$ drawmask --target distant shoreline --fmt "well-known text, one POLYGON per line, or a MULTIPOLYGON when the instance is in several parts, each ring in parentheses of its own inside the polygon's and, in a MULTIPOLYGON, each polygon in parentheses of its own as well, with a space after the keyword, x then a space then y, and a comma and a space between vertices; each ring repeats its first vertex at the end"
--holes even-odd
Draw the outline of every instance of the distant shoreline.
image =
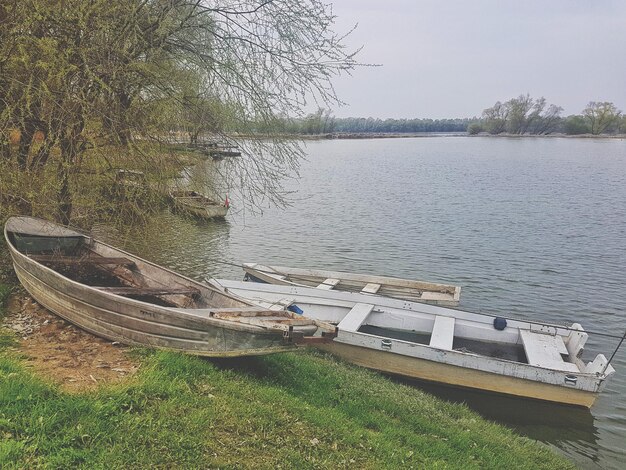
POLYGON ((365 139, 383 139, 388 138, 392 139, 399 138, 416 138, 439 137, 459 137, 468 135, 464 132, 431 132, 424 132, 422 133, 343 133, 307 134, 291 134, 286 136, 292 138, 306 140, 336 140, 365 139))
POLYGON ((543 135, 536 135, 526 134, 522 135, 514 134, 499 134, 495 135, 486 133, 471 135, 467 133, 454 132, 446 133, 438 133, 433 133, 333 133, 310 135, 299 134, 285 135, 286 137, 303 140, 336 140, 369 139, 385 139, 408 138, 447 137, 478 137, 501 138, 511 138, 515 139, 526 138, 556 138, 579 139, 626 139, 626 134, 604 135, 581 134, 577 135, 570 135, 558 133, 543 135))

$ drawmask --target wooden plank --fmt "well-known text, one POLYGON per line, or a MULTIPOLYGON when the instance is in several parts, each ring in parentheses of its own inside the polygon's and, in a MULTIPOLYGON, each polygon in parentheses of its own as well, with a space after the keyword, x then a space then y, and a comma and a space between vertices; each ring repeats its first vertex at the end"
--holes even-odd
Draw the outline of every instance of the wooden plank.
POLYGON ((561 354, 563 350, 567 353, 562 337, 559 335, 553 336, 553 335, 537 333, 526 330, 520 330, 520 334, 526 355, 529 364, 541 367, 575 372, 579 372, 578 367, 574 364, 563 361, 561 354))
POLYGON ((340 279, 329 278, 325 279, 322 283, 317 286, 317 288, 321 289, 330 290, 332 289, 340 283, 340 279))
POLYGON ((107 265, 130 266, 134 265, 135 263, 127 258, 119 257, 76 257, 68 256, 46 255, 30 255, 29 257, 35 261, 42 263, 48 262, 52 263, 76 265, 107 265))
POLYGON ((436 316, 429 346, 440 349, 452 350, 453 346, 454 334, 455 319, 452 317, 440 316, 436 316))
POLYGON ((386 276, 380 276, 364 274, 312 269, 293 268, 281 266, 266 266, 259 264, 245 263, 245 265, 251 269, 259 269, 284 274, 289 277, 298 278, 304 278, 339 279, 343 282, 374 283, 401 288, 407 288, 411 289, 454 293, 457 286, 414 280, 404 279, 386 276))
POLYGON ((181 294, 188 295, 199 294, 199 290, 191 287, 170 288, 166 287, 159 288, 137 287, 95 287, 99 290, 118 295, 168 295, 181 294))
POLYGON ((369 283, 365 285, 365 287, 360 292, 365 293, 376 294, 381 287, 381 285, 379 284, 373 283, 369 283))
POLYGON ((341 330, 351 331, 356 332, 357 331, 374 308, 374 305, 371 304, 357 303, 348 313, 338 325, 338 328, 341 330))

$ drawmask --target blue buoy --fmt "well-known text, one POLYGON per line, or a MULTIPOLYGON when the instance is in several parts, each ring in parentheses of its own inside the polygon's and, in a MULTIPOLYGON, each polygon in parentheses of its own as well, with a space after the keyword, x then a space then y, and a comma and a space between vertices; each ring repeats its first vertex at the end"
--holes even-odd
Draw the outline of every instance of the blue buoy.
POLYGON ((493 322, 493 325, 495 329, 501 331, 505 329, 507 325, 507 320, 504 318, 500 317, 496 317, 493 322))

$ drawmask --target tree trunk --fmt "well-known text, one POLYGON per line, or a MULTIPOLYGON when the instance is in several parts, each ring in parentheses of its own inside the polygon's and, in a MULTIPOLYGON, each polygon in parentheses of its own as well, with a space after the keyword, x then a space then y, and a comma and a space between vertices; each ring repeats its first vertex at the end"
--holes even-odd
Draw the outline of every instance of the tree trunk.
POLYGON ((10 143, 8 139, 3 133, 1 136, 0 134, 0 159, 9 160, 11 160, 11 148, 10 143))
POLYGON ((61 139, 61 149, 62 157, 57 168, 57 177, 60 183, 58 195, 58 215, 57 220, 62 224, 69 225, 72 213, 73 205, 73 200, 70 188, 70 174, 71 164, 68 158, 70 151, 71 143, 68 143, 66 139, 61 139))
POLYGON ((46 164, 50 156, 50 152, 56 143, 57 138, 49 132, 45 136, 44 140, 41 146, 38 150, 36 155, 33 159, 31 163, 31 170, 41 170, 46 164))
POLYGON ((73 208, 73 197, 70 186, 70 176, 72 168, 76 163, 80 152, 84 150, 80 143, 82 133, 84 129, 84 123, 82 120, 72 125, 69 125, 61 137, 60 142, 61 158, 57 170, 57 175, 60 185, 58 195, 58 220, 65 225, 69 225, 73 208))
POLYGON ((200 130, 197 130, 197 131, 190 133, 191 139, 191 143, 193 147, 197 147, 198 146, 198 142, 200 130))
POLYGON ((28 159, 34 135, 37 129, 35 123, 32 119, 27 119, 24 124, 20 130, 20 136, 18 154, 18 165, 20 170, 26 170, 28 165, 28 159))
POLYGON ((126 93, 118 93, 118 97, 119 103, 121 107, 121 111, 119 114, 119 122, 116 123, 117 127, 117 132, 121 145, 128 146, 132 139, 130 128, 128 124, 128 119, 127 114, 129 110, 132 103, 132 98, 126 93))

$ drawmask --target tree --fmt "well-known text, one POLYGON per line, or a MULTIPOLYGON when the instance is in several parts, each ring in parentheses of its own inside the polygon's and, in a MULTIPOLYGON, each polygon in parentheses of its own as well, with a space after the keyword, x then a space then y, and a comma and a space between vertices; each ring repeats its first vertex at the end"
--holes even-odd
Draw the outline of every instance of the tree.
POLYGON ((618 132, 622 134, 626 134, 626 115, 622 115, 620 122, 619 128, 618 132))
POLYGON ((553 104, 546 107, 547 103, 544 97, 535 99, 526 94, 502 103, 498 101, 494 106, 483 111, 483 124, 486 131, 492 134, 499 134, 506 131, 511 134, 546 134, 556 131, 561 119, 562 108, 553 104))
POLYGON ((533 114, 530 119, 528 131, 532 134, 540 135, 545 134, 549 134, 556 131, 559 127, 562 121, 561 114, 564 111, 562 107, 552 104, 549 105, 547 110, 543 111, 545 104, 545 100, 542 96, 537 102, 534 107, 533 114))
POLYGON ((498 134, 502 133, 506 130, 509 113, 509 107, 499 101, 492 107, 485 109, 482 114, 485 130, 491 134, 498 134))
POLYGON ((566 134, 571 135, 577 135, 590 133, 590 128, 587 122, 583 116, 579 115, 571 115, 566 118, 564 124, 564 130, 566 134))
MULTIPOLYGON (((24 174, 56 165, 56 180, 60 221, 69 222, 73 205, 72 182, 80 178, 79 167, 88 148, 116 143, 137 152, 136 138, 162 140, 184 112, 194 107, 198 119, 218 119, 223 110, 228 108, 230 125, 250 137, 261 123, 272 123, 278 115, 301 115, 306 102, 338 103, 331 78, 355 67, 354 53, 345 51, 344 36, 333 32, 334 18, 329 6, 318 0, 243 0, 235 3, 224 0, 5 0, 0 7, 0 120, 1 146, 7 160, 16 162, 15 170, 24 174), (15 158, 6 142, 12 129, 19 129, 19 143, 15 158), (189 82, 201 83, 194 95, 187 94, 189 82), (34 137, 38 131, 44 135, 41 146, 34 137)), ((252 205, 258 196, 279 202, 283 199, 280 177, 297 171, 302 150, 297 142, 274 139, 249 138, 239 143, 254 158, 238 160, 228 177, 237 178, 252 205)), ((209 128, 219 130, 219 126, 210 123, 209 128)))
POLYGON ((618 124, 621 114, 621 113, 612 102, 597 102, 591 101, 587 106, 582 113, 588 124, 592 134, 597 135, 612 130, 612 128, 618 124))
POLYGON ((480 123, 476 122, 474 122, 468 125, 467 131, 469 135, 476 135, 484 131, 483 127, 480 123))
POLYGON ((542 97, 543 102, 535 103, 533 98, 528 94, 509 100, 504 105, 508 110, 508 116, 506 127, 508 133, 515 134, 525 134, 533 120, 535 120, 542 110, 543 105, 545 102, 542 97))

